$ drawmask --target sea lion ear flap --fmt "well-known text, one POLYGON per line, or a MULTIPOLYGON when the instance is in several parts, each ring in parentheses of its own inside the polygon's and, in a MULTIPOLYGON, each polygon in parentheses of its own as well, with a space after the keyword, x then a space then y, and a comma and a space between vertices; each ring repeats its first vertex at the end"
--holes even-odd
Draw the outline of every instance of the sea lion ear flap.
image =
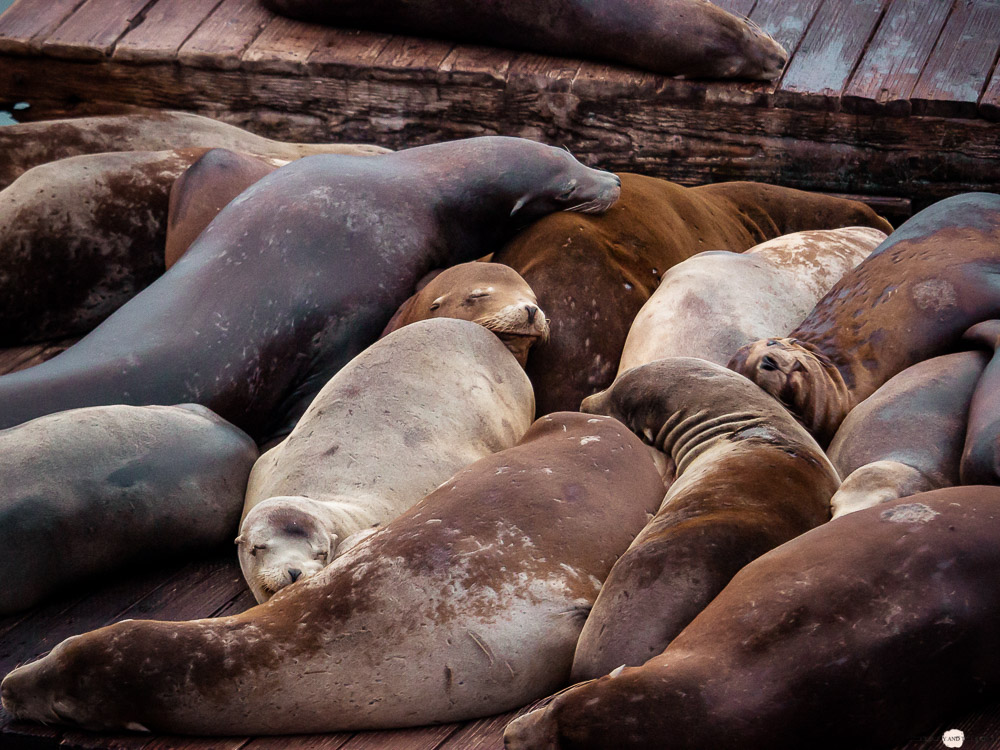
POLYGON ((530 196, 526 195, 522 195, 515 204, 510 213, 510 218, 514 218, 524 207, 530 200, 530 196))
POLYGON ((234 542, 236 545, 240 545, 244 543, 245 540, 242 534, 235 538, 234 542))
POLYGON ((380 339, 412 322, 408 319, 420 292, 418 292, 405 301, 399 308, 387 324, 380 335, 380 339))

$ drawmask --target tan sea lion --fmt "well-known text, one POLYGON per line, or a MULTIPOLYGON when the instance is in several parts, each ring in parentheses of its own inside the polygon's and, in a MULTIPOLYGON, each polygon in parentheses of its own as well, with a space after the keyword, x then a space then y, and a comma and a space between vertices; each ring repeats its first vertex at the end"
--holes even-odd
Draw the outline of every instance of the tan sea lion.
POLYGON ((621 199, 603 216, 551 216, 534 223, 496 253, 493 260, 515 268, 535 292, 551 323, 551 339, 532 348, 526 369, 534 384, 538 414, 577 408, 582 399, 612 384, 627 335, 637 312, 649 298, 668 269, 704 250, 744 251, 766 240, 800 230, 868 226, 891 232, 890 224, 859 202, 756 183, 736 182, 687 188, 664 180, 624 173, 621 199))
POLYGON ((521 49, 552 55, 617 62, 666 75, 701 78, 742 78, 768 80, 778 77, 788 56, 783 47, 754 24, 703 0, 604 0, 598 4, 584 0, 508 0, 484 3, 473 0, 455 0, 447 4, 408 0, 264 0, 265 6, 278 13, 302 20, 341 26, 367 28, 413 36, 426 36, 521 49))
POLYGON ((257 448, 247 435, 198 405, 133 407, 115 405, 58 412, 0 432, 0 481, 4 489, 0 504, 0 615, 30 607, 61 586, 132 564, 211 549, 229 539, 237 525, 248 475, 257 456, 257 448))
POLYGON ((197 160, 174 181, 170 190, 166 227, 164 261, 167 270, 173 265, 222 209, 246 189, 290 160, 254 156, 225 149, 216 148, 208 151, 197 160))
POLYGON ((0 347, 86 334, 164 272, 163 256, 169 191, 175 179, 205 152, 198 149, 160 151, 139 151, 78 156, 32 168, 0 193, 0 318, 5 322, 0 331, 0 347))
POLYGON ((1000 320, 990 320, 973 326, 962 336, 967 343, 985 347, 992 352, 992 356, 975 387, 968 410, 967 427, 959 468, 959 479, 962 484, 1000 484, 1000 360, 996 353, 1000 348, 1000 320))
POLYGON ((513 446, 530 426, 534 412, 533 394, 527 376, 498 339, 480 326, 461 320, 437 319, 414 323, 373 344, 339 371, 317 395, 291 434, 257 461, 250 476, 238 542, 240 563, 246 580, 258 601, 264 601, 288 584, 315 573, 357 541, 356 535, 390 522, 462 468, 491 453, 513 446))
POLYGON ((609 390, 584 400, 582 411, 614 416, 673 460, 677 474, 656 515, 614 566, 585 625, 574 657, 573 680, 604 675, 622 664, 637 665, 662 652, 744 565, 784 542, 828 520, 830 498, 839 485, 838 473, 809 434, 779 405, 744 378, 719 365, 695 358, 674 358, 655 361, 624 373, 609 390))
POLYGON ((1000 617, 1000 591, 990 573, 1000 567, 1000 487, 945 488, 847 515, 803 534, 746 566, 668 648, 638 668, 625 668, 557 694, 547 705, 509 724, 504 737, 506 750, 569 750, 669 748, 675 750, 785 750, 895 747, 915 737, 925 737, 941 723, 1000 687, 1000 652, 995 647, 996 623, 1000 617))
POLYGON ((64 641, 40 660, 9 673, 0 688, 4 708, 18 719, 73 724, 93 729, 243 736, 409 726, 468 719, 514 709, 565 684, 579 630, 608 570, 657 505, 662 494, 661 480, 640 441, 616 420, 566 412, 536 421, 517 446, 484 458, 454 476, 403 515, 312 577, 288 587, 265 603, 236 616, 186 622, 126 621, 64 641))
POLYGON ((383 336, 417 321, 432 318, 454 318, 472 321, 489 329, 501 339, 523 367, 533 344, 548 337, 549 326, 545 313, 539 307, 533 291, 514 269, 504 265, 474 261, 451 267, 434 276, 413 296, 402 305, 384 329, 383 336))
POLYGON ((936 357, 911 366, 889 380, 847 415, 829 446, 828 455, 844 480, 830 502, 834 517, 921 492, 960 484, 959 469, 973 392, 988 361, 988 355, 981 351, 967 351, 936 357))
POLYGON ((942 200, 908 220, 857 267, 845 275, 786 338, 769 338, 746 345, 734 356, 729 366, 757 383, 796 414, 822 445, 828 444, 848 412, 893 376, 911 365, 952 350, 968 327, 1000 315, 1000 194, 969 193, 942 200))
POLYGON ((697 255, 667 270, 655 291, 636 316, 625 342, 618 372, 662 358, 693 355, 724 366, 741 346, 764 336, 794 328, 844 273, 862 261, 887 236, 883 231, 868 227, 853 227, 840 229, 804 231, 777 237, 741 253, 709 251, 697 255))
POLYGON ((158 151, 191 148, 220 148, 291 161, 307 155, 322 153, 339 153, 355 155, 375 155, 388 152, 385 148, 370 145, 286 143, 265 138, 217 120, 187 112, 163 111, 140 114, 86 117, 43 121, 13 125, 0 129, 0 190, 14 181, 20 174, 38 165, 78 155, 125 151, 158 151))
POLYGON ((617 200, 621 183, 615 175, 585 167, 565 151, 523 139, 489 136, 419 147, 374 158, 331 154, 301 158, 266 176, 226 206, 173 267, 65 353, 28 370, 0 377, 0 427, 13 425, 53 411, 107 403, 203 403, 265 445, 286 436, 316 394, 342 366, 376 340, 390 318, 428 271, 483 256, 530 222, 556 210, 601 212, 617 200))

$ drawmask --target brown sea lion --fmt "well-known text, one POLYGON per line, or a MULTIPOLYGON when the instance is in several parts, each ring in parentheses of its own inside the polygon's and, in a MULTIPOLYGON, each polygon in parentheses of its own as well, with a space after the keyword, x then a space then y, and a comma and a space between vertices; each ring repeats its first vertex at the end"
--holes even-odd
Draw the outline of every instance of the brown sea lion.
POLYGON ((1000 194, 969 193, 942 200, 909 219, 858 266, 842 278, 787 338, 769 338, 746 345, 734 356, 729 366, 757 383, 796 414, 822 445, 827 445, 849 411, 897 373, 918 362, 948 352, 971 325, 1000 316, 1000 194))
POLYGON ((635 666, 658 654, 696 617, 742 567, 775 547, 829 519, 829 500, 839 485, 839 476, 818 445, 788 412, 748 380, 719 365, 696 358, 681 357, 655 361, 624 373, 609 390, 584 400, 582 411, 616 417, 673 460, 677 474, 657 513, 614 566, 583 629, 573 662, 573 680, 601 676, 624 664, 635 666))
POLYGON ((32 168, 0 193, 0 321, 0 346, 14 346, 36 341, 80 335, 88 332, 163 273, 163 252, 169 191, 175 179, 205 151, 198 149, 149 152, 140 151, 79 156, 32 168))
POLYGON ((623 348, 618 372, 666 357, 695 356, 724 366, 741 346, 776 331, 791 331, 844 273, 858 264, 887 236, 884 232, 867 226, 797 232, 770 240, 741 253, 710 251, 701 253, 667 270, 654 293, 635 317, 623 348))
POLYGON ((534 292, 513 268, 504 265, 474 261, 451 267, 436 275, 400 307, 383 332, 383 336, 419 320, 434 318, 454 318, 472 321, 489 329, 500 338, 523 367, 533 344, 548 337, 549 325, 545 314, 539 307, 534 292))
POLYGON ((907 496, 960 483, 959 469, 973 392, 988 361, 988 355, 981 351, 967 351, 937 357, 913 365, 892 378, 850 412, 841 425, 826 452, 845 481, 830 501, 834 517, 907 496))
POLYGON ((63 642, 40 660, 9 673, 0 688, 4 708, 16 718, 79 725, 88 728, 239 736, 407 726, 468 719, 513 709, 566 684, 575 640, 608 570, 657 505, 662 494, 660 479, 641 442, 616 420, 566 412, 540 419, 517 446, 484 458, 455 475, 416 506, 314 576, 286 588, 265 603, 236 616, 188 622, 125 621, 63 642))
POLYGON ((941 489, 846 515, 790 541, 747 566, 662 654, 635 668, 625 668, 557 694, 548 705, 509 724, 504 737, 506 750, 591 750, 597 748, 695 750, 784 750, 892 747, 927 732, 985 692, 1000 688, 1000 650, 995 648, 996 623, 1000 617, 1000 591, 989 574, 1000 566, 1000 488, 975 486, 941 489))
POLYGON ((200 405, 138 407, 113 405, 60 412, 0 432, 0 480, 4 489, 0 504, 0 615, 32 606, 59 587, 91 576, 112 572, 125 565, 211 549, 231 539, 238 520, 248 476, 258 453, 248 436, 200 405))
POLYGON ((637 313, 659 284, 661 276, 674 265, 705 250, 725 250, 741 252, 774 237, 802 230, 870 225, 888 232, 892 227, 862 203, 768 185, 738 182, 687 188, 664 180, 624 173, 621 200, 603 216, 554 216, 541 220, 517 236, 494 256, 494 261, 514 267, 531 287, 551 322, 550 340, 533 348, 526 368, 535 388, 538 414, 577 408, 582 399, 612 384, 627 335, 637 313))
POLYGON ((293 160, 315 153, 342 153, 356 155, 376 155, 389 151, 378 146, 341 144, 304 144, 275 141, 207 117, 179 111, 164 111, 144 114, 85 117, 24 123, 0 128, 0 189, 4 188, 25 171, 38 165, 78 155, 125 151, 158 151, 189 148, 222 148, 286 160, 293 160))
POLYGON ((1000 320, 991 320, 975 325, 966 332, 963 338, 968 343, 985 347, 992 352, 992 356, 975 386, 968 412, 966 433, 958 473, 961 484, 1000 484, 1000 360, 996 353, 1000 348, 1000 320))
POLYGON ((264 0, 265 6, 278 13, 304 20, 354 28, 367 28, 413 36, 425 36, 522 49, 545 54, 622 63, 666 75, 699 78, 739 78, 769 80, 779 75, 788 56, 783 47, 755 25, 704 0, 604 0, 598 4, 587 0, 509 0, 497 1, 455 0, 446 4, 408 0, 264 0))
POLYGON ((526 224, 556 210, 603 212, 617 199, 621 183, 615 175, 583 166, 566 151, 519 138, 482 137, 415 148, 374 158, 343 155, 315 155, 292 162, 262 179, 225 207, 174 266, 73 347, 41 365, 0 378, 0 428, 56 411, 109 403, 202 403, 264 444, 286 436, 322 386, 346 363, 370 344, 427 271, 478 257, 492 250, 526 224))
POLYGON ((173 265, 222 209, 246 189, 290 160, 254 156, 225 149, 215 148, 206 152, 174 181, 170 190, 166 227, 164 261, 167 270, 173 265))
POLYGON ((529 379, 500 341, 481 326, 462 320, 441 319, 416 322, 373 344, 347 364, 320 391, 289 436, 257 461, 250 476, 238 542, 241 570, 258 601, 264 601, 286 585, 316 572, 359 540, 359 536, 393 520, 463 467, 489 454, 515 445, 529 427, 534 416, 534 400, 529 379))

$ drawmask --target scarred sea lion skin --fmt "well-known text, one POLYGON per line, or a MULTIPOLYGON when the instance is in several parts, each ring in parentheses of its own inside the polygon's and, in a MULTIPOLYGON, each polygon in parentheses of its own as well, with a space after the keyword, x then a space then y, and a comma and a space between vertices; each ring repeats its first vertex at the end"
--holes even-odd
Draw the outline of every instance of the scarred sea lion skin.
POLYGON ((408 726, 469 719, 513 709, 565 685, 578 632, 608 570, 655 508, 663 492, 660 478, 642 443, 617 420, 565 412, 536 421, 518 446, 484 458, 457 474, 412 509, 311 578, 286 587, 266 603, 235 616, 188 622, 125 621, 63 642, 42 659, 11 672, 0 687, 4 708, 17 718, 111 730, 144 728, 157 732, 227 735, 302 733, 408 726))
POLYGON ((548 705, 509 724, 504 735, 506 750, 635 750, 660 747, 672 750, 827 750, 888 748, 930 733, 936 725, 1000 686, 1000 651, 995 647, 996 623, 1000 617, 1000 589, 992 578, 1000 563, 1000 487, 967 486, 937 490, 847 515, 808 532, 749 564, 662 654, 637 667, 574 686, 552 698, 548 705))

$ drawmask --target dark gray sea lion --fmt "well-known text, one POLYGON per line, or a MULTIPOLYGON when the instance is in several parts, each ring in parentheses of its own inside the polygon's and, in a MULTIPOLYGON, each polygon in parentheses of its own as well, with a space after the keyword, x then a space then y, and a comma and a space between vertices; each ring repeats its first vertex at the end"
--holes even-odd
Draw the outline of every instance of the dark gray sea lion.
POLYGON ((981 351, 968 351, 940 356, 913 365, 892 378, 847 414, 830 445, 827 453, 845 481, 830 501, 834 517, 914 494, 960 483, 959 471, 973 393, 988 361, 988 355, 981 351))
POLYGON ((392 315, 427 271, 491 253, 520 227, 556 210, 601 212, 618 198, 620 182, 614 175, 585 167, 565 151, 518 138, 483 137, 416 148, 375 158, 340 155, 319 155, 297 160, 262 179, 226 207, 171 269, 68 351, 37 367, 0 378, 0 426, 11 426, 53 411, 98 404, 201 403, 248 432, 262 445, 287 434, 318 391, 344 365, 376 339, 392 315))
POLYGON ((250 437, 199 405, 174 407, 105 406, 80 409, 49 415, 0 432, 0 485, 4 486, 0 509, 0 615, 30 607, 61 586, 92 576, 108 573, 130 563, 159 560, 165 556, 202 551, 229 541, 238 523, 246 482, 258 452, 250 437))
POLYGON ((190 148, 222 148, 286 160, 293 160, 315 153, 342 153, 358 155, 374 155, 387 152, 384 148, 368 145, 287 143, 262 137, 239 128, 210 118, 185 112, 163 111, 141 114, 87 117, 31 122, 0 128, 0 189, 6 187, 25 171, 38 165, 78 155, 125 151, 159 151, 190 148))
POLYGON ((516 708, 567 684, 573 648, 583 621, 610 567, 656 507, 663 492, 660 478, 640 441, 616 420, 565 412, 536 421, 517 446, 482 459, 464 469, 400 517, 312 577, 285 588, 267 602, 236 616, 185 622, 126 621, 64 641, 41 660, 11 672, 0 687, 4 708, 17 719, 74 724, 93 729, 227 735, 299 733, 407 726, 470 719, 516 708))
POLYGON ((636 750, 663 747, 672 750, 828 750, 893 747, 932 731, 937 725, 1000 687, 1000 651, 995 646, 1000 594, 991 573, 1000 567, 1000 488, 976 486, 941 489, 843 516, 798 537, 746 566, 664 652, 639 667, 622 669, 557 694, 547 705, 509 724, 504 737, 507 750, 636 750))
POLYGON ((680 357, 656 361, 625 372, 611 388, 584 401, 582 411, 616 417, 673 460, 677 474, 656 515, 612 568, 585 626, 573 660, 574 680, 600 676, 624 664, 635 666, 658 654, 702 611, 742 567, 775 547, 829 519, 829 499, 840 484, 837 473, 815 441, 787 411, 748 380, 721 366, 698 358, 680 357))
POLYGON ((975 325, 966 332, 964 339, 969 343, 984 346, 994 353, 976 384, 968 410, 966 434, 959 469, 960 484, 1000 484, 1000 357, 996 354, 1000 349, 1000 320, 991 320, 975 325))
POLYGON ((384 0, 377 2, 358 0, 264 0, 265 7, 297 19, 353 28, 359 27, 417 36, 428 36, 530 50, 546 54, 618 62, 667 75, 700 78, 739 78, 769 80, 779 76, 787 57, 786 50, 758 27, 704 0, 535 0, 460 0, 444 4, 426 1, 384 0))
POLYGON ((869 257, 841 279, 787 338, 770 338, 748 344, 735 354, 729 366, 757 383, 796 414, 822 445, 827 445, 849 411, 897 373, 918 362, 952 351, 965 331, 973 325, 1000 316, 1000 194, 970 193, 945 199, 915 215, 887 238, 869 257))

